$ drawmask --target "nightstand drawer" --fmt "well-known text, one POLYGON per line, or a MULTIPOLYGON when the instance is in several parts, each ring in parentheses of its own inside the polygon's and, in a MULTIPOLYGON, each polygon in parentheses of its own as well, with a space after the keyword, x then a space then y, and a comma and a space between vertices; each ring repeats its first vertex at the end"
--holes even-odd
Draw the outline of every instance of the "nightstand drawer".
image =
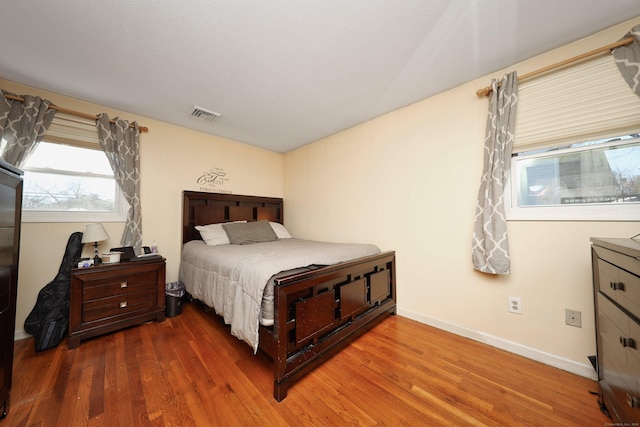
POLYGON ((153 307, 156 303, 156 294, 147 290, 133 293, 127 293, 96 300, 86 302, 83 304, 82 315, 82 322, 90 322, 125 314, 153 307))
POLYGON ((157 273, 154 271, 148 271, 139 273, 104 278, 93 280, 86 280, 83 284, 83 298, 84 302, 116 295, 120 295, 128 293, 137 292, 141 290, 152 289, 156 286, 157 280, 157 273))

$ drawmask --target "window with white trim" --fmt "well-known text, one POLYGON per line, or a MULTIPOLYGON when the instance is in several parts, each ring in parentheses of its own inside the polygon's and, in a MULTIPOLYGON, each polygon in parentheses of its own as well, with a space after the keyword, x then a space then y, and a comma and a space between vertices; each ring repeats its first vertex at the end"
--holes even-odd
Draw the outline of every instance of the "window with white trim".
POLYGON ((620 74, 611 56, 606 56, 520 85, 510 177, 505 195, 507 220, 639 220, 640 214, 640 98, 632 92, 620 74))
POLYGON ((512 157, 510 188, 510 202, 508 219, 599 220, 640 220, 640 139, 635 134, 609 140, 593 141, 531 152, 518 153, 512 157))
POLYGON ((114 222, 125 221, 128 205, 115 179, 107 157, 99 145, 95 122, 58 114, 44 138, 22 168, 24 172, 23 201, 23 222, 114 222))

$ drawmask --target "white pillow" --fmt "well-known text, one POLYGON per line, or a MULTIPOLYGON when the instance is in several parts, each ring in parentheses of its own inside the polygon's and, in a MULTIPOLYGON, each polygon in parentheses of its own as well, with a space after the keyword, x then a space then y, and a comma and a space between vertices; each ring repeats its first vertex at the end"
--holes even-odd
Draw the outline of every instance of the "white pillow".
POLYGON ((270 222, 270 224, 278 239, 293 238, 290 234, 282 224, 275 222, 270 222))
MULTIPOLYGON (((226 232, 222 226, 222 223, 216 223, 203 226, 195 226, 195 229, 199 231, 202 238, 207 245, 227 245, 231 243, 226 232)), ((232 221, 231 223, 245 223, 248 221, 232 221)))

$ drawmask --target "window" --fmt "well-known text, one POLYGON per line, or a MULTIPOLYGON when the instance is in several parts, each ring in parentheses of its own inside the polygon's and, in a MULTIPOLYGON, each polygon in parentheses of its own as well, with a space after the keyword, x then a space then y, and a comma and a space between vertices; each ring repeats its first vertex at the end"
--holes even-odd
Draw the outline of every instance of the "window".
POLYGON ((511 174, 505 194, 506 220, 638 220, 640 216, 639 186, 640 158, 640 98, 631 90, 620 73, 611 55, 604 55, 519 84, 511 174))
POLYGON ((115 222, 126 221, 128 205, 116 182, 108 160, 99 143, 95 120, 82 118, 58 112, 55 116, 46 134, 24 166, 23 209, 22 217, 25 222, 115 222))
POLYGON ((572 144, 559 148, 546 148, 533 151, 515 153, 512 158, 510 186, 507 207, 507 219, 513 220, 522 219, 591 220, 637 220, 640 216, 640 139, 635 134, 619 138, 572 144))
POLYGON ((24 166, 23 211, 26 221, 61 221, 65 222, 86 221, 121 221, 125 219, 123 209, 125 205, 107 158, 101 150, 92 149, 42 141, 24 166))
MULTIPOLYGON (((108 158, 100 146, 95 120, 59 112, 54 117, 52 122, 42 140, 21 168, 24 172, 22 211, 22 221, 27 222, 126 222, 129 205, 114 177, 108 158)), ((6 142, 3 138, 0 142, 0 151, 6 142)))

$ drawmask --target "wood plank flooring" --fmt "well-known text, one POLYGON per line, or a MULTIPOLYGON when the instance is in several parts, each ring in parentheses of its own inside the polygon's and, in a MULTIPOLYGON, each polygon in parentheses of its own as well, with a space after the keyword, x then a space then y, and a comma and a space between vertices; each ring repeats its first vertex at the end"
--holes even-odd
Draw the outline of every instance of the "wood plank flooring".
POLYGON ((231 336, 219 317, 196 303, 184 304, 182 314, 160 323, 154 322, 83 342, 78 348, 68 351, 65 340, 58 348, 36 353, 32 339, 16 342, 10 413, 0 426, 302 426, 344 425, 437 426, 604 426, 613 422, 598 410, 596 382, 397 316, 387 319, 291 387, 287 398, 278 404, 273 398, 271 366, 265 357, 253 355, 250 347, 231 336))

